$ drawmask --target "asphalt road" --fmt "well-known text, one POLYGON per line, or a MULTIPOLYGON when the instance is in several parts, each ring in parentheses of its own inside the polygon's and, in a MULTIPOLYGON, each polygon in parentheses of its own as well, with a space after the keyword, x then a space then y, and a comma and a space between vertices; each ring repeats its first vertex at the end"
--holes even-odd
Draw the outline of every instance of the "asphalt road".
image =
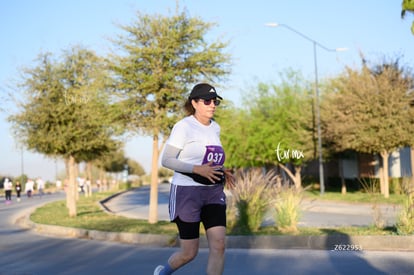
MULTIPOLYGON (((155 266, 166 261, 169 255, 178 248, 165 248, 149 247, 105 241, 98 241, 83 239, 59 238, 36 234, 31 230, 21 228, 14 223, 15 219, 32 208, 52 200, 63 199, 63 194, 46 195, 41 199, 37 197, 30 199, 23 198, 20 203, 14 202, 8 206, 4 202, 4 197, 0 198, 0 264, 0 275, 49 275, 72 274, 76 275, 107 274, 138 274, 152 274, 155 266)), ((224 274, 318 274, 411 274, 414 269, 414 252, 400 251, 345 251, 286 249, 227 249, 226 254, 226 261, 224 274)), ((174 274, 181 275, 205 274, 204 270, 208 255, 208 250, 203 248, 195 260, 174 274)))

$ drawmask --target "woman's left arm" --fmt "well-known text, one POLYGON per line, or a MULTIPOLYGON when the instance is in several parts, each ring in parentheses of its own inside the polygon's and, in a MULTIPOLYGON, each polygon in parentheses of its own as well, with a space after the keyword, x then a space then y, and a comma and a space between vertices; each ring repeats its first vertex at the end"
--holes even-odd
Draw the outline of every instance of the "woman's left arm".
POLYGON ((227 187, 230 189, 236 188, 235 187, 235 177, 234 177, 232 169, 224 169, 224 173, 227 187))

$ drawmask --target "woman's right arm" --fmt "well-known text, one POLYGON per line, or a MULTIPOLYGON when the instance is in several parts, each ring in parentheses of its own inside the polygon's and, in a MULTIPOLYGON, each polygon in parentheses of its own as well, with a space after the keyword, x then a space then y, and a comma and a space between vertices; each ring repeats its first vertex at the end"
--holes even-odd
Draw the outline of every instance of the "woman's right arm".
POLYGON ((186 173, 192 173, 193 171, 193 164, 186 163, 178 159, 178 156, 181 150, 181 149, 175 147, 171 145, 167 144, 164 150, 164 152, 161 160, 161 164, 165 167, 175 171, 186 173))

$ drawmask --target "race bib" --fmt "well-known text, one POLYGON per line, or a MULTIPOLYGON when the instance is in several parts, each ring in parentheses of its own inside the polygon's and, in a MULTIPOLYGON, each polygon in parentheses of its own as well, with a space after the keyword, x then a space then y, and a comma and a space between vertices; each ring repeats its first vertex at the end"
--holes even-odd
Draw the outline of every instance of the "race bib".
POLYGON ((209 162, 213 161, 213 165, 223 165, 225 160, 225 156, 223 148, 221 146, 213 145, 208 145, 210 146, 206 146, 206 151, 203 160, 202 164, 205 164, 209 162))

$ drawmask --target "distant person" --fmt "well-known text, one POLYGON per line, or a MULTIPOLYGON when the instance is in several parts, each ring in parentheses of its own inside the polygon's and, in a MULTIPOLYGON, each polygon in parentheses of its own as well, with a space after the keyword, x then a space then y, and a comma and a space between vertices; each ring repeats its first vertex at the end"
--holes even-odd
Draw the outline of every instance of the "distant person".
POLYGON ((25 192, 28 198, 32 198, 34 187, 34 181, 32 179, 28 179, 28 180, 25 185, 25 192))
POLYGON ((92 184, 90 179, 88 178, 86 178, 85 185, 86 188, 86 192, 89 196, 92 192, 92 184))
POLYGON ((15 189, 17 198, 17 200, 19 203, 21 199, 21 195, 22 187, 19 181, 16 181, 15 189))
POLYGON ((101 181, 102 180, 98 179, 97 178, 96 183, 98 191, 98 192, 102 191, 101 188, 101 181))
POLYGON ((215 88, 208 84, 203 83, 195 85, 186 101, 184 106, 187 116, 175 124, 167 142, 162 158, 162 166, 174 170, 174 174, 171 185, 169 206, 170 220, 177 225, 180 241, 180 250, 172 254, 168 260, 162 265, 156 266, 153 275, 164 275, 171 274, 195 258, 198 253, 200 224, 202 223, 206 232, 209 250, 209 254, 206 274, 222 274, 224 266, 225 240, 226 230, 226 196, 224 192, 224 183, 233 184, 233 176, 224 169, 225 154, 220 141, 220 126, 213 120, 213 116, 222 98, 217 94, 215 88))
POLYGON ((13 185, 11 180, 10 179, 6 177, 4 181, 5 198, 6 199, 5 203, 8 204, 10 204, 12 202, 11 198, 13 185))
POLYGON ((59 190, 63 189, 62 188, 62 182, 59 178, 56 182, 56 188, 59 190))
POLYGON ((78 185, 79 187, 78 191, 82 193, 85 193, 85 178, 81 177, 79 177, 78 180, 78 185))
POLYGON ((40 197, 41 199, 44 193, 45 184, 42 178, 40 176, 36 181, 36 186, 40 197))
POLYGON ((65 193, 69 192, 69 179, 65 178, 64 181, 64 189, 65 193))

